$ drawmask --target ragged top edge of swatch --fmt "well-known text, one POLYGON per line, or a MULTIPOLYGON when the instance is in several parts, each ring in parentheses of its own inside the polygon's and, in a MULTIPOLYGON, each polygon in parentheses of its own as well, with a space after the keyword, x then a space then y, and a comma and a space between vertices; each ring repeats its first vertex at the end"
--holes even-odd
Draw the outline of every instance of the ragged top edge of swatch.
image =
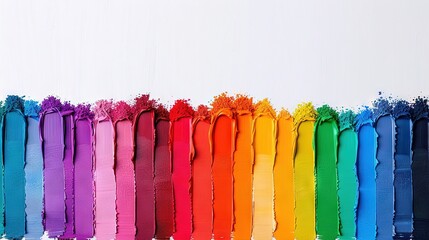
POLYGON ((313 105, 312 102, 299 103, 293 114, 295 128, 297 128, 301 122, 307 121, 309 120, 313 121, 316 120, 317 114, 313 105))
POLYGON ((340 112, 339 117, 339 121, 340 131, 343 131, 347 129, 354 129, 354 123, 356 115, 352 110, 344 110, 340 112))
POLYGON ((155 121, 164 120, 169 120, 169 115, 170 115, 168 110, 165 106, 165 105, 159 103, 156 105, 155 112, 155 121))
POLYGON ((3 102, 4 101, 0 101, 0 121, 2 119, 5 112, 5 108, 3 102))
POLYGON ((111 116, 113 105, 113 101, 111 100, 100 100, 96 102, 94 107, 93 108, 94 116, 96 120, 101 121, 106 119, 110 119, 112 118, 111 116))
POLYGON ((392 113, 395 118, 406 117, 411 117, 411 107, 410 103, 404 100, 397 100, 393 102, 393 109, 392 113))
POLYGON ((355 117, 354 124, 355 122, 355 130, 358 131, 359 131, 360 127, 361 127, 366 124, 368 124, 372 125, 373 123, 372 111, 368 108, 370 107, 365 106, 365 108, 360 111, 355 117))
POLYGON ((78 120, 82 120, 86 119, 92 121, 94 118, 94 112, 91 111, 91 105, 89 104, 78 104, 75 108, 75 119, 78 120))
POLYGON ((276 115, 277 115, 275 110, 272 106, 268 98, 264 98, 256 103, 255 108, 254 116, 257 117, 262 115, 266 115, 272 117, 270 118, 276 119, 276 115))
POLYGON ((292 118, 292 116, 289 111, 283 108, 282 108, 278 114, 277 119, 284 118, 284 119, 288 119, 292 118))
POLYGON ((389 99, 388 99, 382 96, 378 97, 373 103, 373 118, 375 123, 380 117, 392 114, 392 106, 390 97, 389 99))
POLYGON ((416 121, 422 118, 429 118, 429 112, 428 99, 425 97, 418 96, 418 97, 414 99, 414 102, 412 106, 411 113, 413 121, 416 121))
POLYGON ((41 104, 41 112, 45 112, 50 111, 54 109, 60 112, 61 110, 62 112, 62 103, 60 99, 54 96, 49 96, 43 100, 41 104))
POLYGON ((26 100, 24 103, 24 114, 29 117, 35 118, 35 119, 39 118, 39 114, 41 110, 41 106, 40 105, 37 101, 31 100, 26 100))
POLYGON ((133 107, 132 105, 132 110, 134 114, 134 115, 138 115, 143 111, 154 109, 156 108, 157 104, 157 100, 153 99, 150 98, 150 94, 142 94, 138 96, 133 100, 135 101, 133 107))
POLYGON ((202 104, 198 106, 197 109, 194 114, 194 118, 197 120, 208 121, 210 121, 210 108, 209 110, 208 106, 202 104))
POLYGON ((170 110, 170 118, 171 122, 177 121, 179 119, 185 117, 191 117, 194 115, 194 111, 188 100, 184 99, 178 99, 170 110))
POLYGON ((132 108, 131 105, 124 101, 117 101, 113 106, 111 113, 112 120, 114 123, 123 120, 128 120, 132 121, 134 113, 132 108))
POLYGON ((225 92, 219 95, 215 96, 213 100, 210 104, 211 104, 211 112, 212 116, 214 116, 218 115, 218 113, 224 109, 231 109, 231 110, 235 109, 234 102, 234 97, 232 96, 230 96, 225 92))
POLYGON ((320 124, 325 121, 333 119, 335 122, 338 122, 338 118, 339 118, 337 111, 328 105, 326 104, 325 104, 320 107, 317 108, 317 113, 316 126, 320 124))
POLYGON ((248 113, 253 113, 255 109, 255 106, 253 102, 253 98, 243 94, 237 94, 235 97, 233 104, 237 113, 237 114, 248 113))
POLYGON ((24 98, 16 95, 8 95, 5 100, 4 107, 4 109, 5 113, 17 110, 21 112, 22 113, 24 113, 24 98))

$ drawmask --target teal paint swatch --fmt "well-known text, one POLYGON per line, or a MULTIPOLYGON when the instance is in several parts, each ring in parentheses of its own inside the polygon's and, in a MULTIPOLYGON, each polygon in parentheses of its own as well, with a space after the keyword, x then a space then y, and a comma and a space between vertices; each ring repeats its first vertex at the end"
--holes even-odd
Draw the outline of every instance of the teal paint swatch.
MULTIPOLYGON (((25 233, 25 175, 24 170, 25 156, 26 122, 23 113, 19 110, 12 109, 6 113, 4 121, 5 126, 4 133, 4 160, 5 168, 4 172, 5 180, 5 230, 7 238, 22 238, 25 233)), ((8 98, 6 102, 8 105, 8 98)))

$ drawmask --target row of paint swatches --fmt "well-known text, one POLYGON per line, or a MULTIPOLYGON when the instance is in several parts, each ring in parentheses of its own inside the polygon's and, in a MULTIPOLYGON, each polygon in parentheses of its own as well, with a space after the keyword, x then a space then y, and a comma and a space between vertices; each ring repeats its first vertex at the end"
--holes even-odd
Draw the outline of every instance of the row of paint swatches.
POLYGON ((425 98, 417 97, 413 103, 383 98, 376 100, 373 107, 362 109, 357 115, 346 109, 338 113, 327 105, 315 109, 311 103, 299 104, 292 116, 285 109, 277 113, 266 99, 254 104, 251 98, 243 95, 231 96, 222 94, 214 98, 210 108, 201 105, 195 111, 186 100, 177 100, 170 110, 145 95, 139 96, 131 103, 100 100, 91 109, 89 105, 72 105, 51 96, 40 103, 9 95, 1 109, 2 149, 0 195, 0 233, 7 238, 39 239, 46 231, 49 237, 63 239, 87 239, 93 237, 100 240, 161 239, 221 239, 254 240, 319 239, 429 239, 429 185, 428 104, 425 98))

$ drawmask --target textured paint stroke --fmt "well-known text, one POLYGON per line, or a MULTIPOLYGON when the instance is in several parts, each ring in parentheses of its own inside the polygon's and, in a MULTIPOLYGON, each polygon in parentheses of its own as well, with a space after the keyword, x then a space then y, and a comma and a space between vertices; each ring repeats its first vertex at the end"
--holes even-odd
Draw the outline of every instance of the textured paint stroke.
POLYGON ((155 112, 155 131, 156 135, 155 148, 155 200, 155 212, 156 226, 155 239, 170 239, 173 233, 174 217, 173 187, 172 183, 171 164, 171 153, 169 143, 170 124, 169 119, 169 111, 162 105, 157 105, 155 112))
POLYGON ((192 158, 192 192, 193 228, 192 239, 199 240, 211 239, 212 235, 212 222, 213 218, 212 213, 212 189, 211 166, 211 156, 209 139, 210 119, 210 114, 207 107, 208 106, 200 105, 196 112, 193 123, 193 132, 192 141, 193 145, 192 158))
POLYGON ((151 239, 155 236, 155 200, 154 177, 154 155, 155 133, 155 128, 154 124, 155 118, 154 105, 155 107, 155 101, 149 99, 149 95, 141 95, 135 99, 134 110, 135 117, 134 121, 135 147, 135 167, 136 189, 136 224, 137 232, 136 239, 140 240, 151 239))
POLYGON ((318 116, 315 125, 314 149, 315 153, 316 179, 316 232, 318 236, 318 239, 323 239, 332 240, 336 239, 339 234, 339 228, 337 186, 337 171, 336 167, 337 161, 338 139, 338 115, 336 111, 327 105, 323 105, 317 109, 318 116))
POLYGON ((294 181, 293 156, 293 140, 294 136, 293 127, 293 119, 289 112, 285 110, 281 110, 277 118, 277 137, 276 156, 274 168, 274 186, 275 196, 274 200, 275 218, 277 225, 273 236, 277 239, 294 240, 295 214, 294 210, 295 206, 294 181))
MULTIPOLYGON (((4 162, 3 151, 3 147, 0 147, 0 235, 4 235, 4 162)), ((3 131, 4 119, 4 106, 2 101, 0 101, 0 146, 3 146, 3 139, 4 135, 3 131)))
POLYGON ((395 232, 395 239, 410 239, 413 229, 413 209, 412 186, 412 173, 411 169, 412 151, 412 124, 410 112, 410 104, 405 101, 401 100, 396 102, 393 110, 393 114, 395 118, 396 130, 395 159, 394 184, 395 204, 395 212, 393 221, 395 232))
POLYGON ((429 125, 429 112, 427 98, 417 97, 413 106, 412 112, 413 126, 413 133, 412 148, 413 152, 412 163, 413 200, 414 226, 413 236, 414 234, 415 239, 429 239, 429 206, 428 202, 429 190, 429 145, 428 141, 429 125))
POLYGON ((44 231, 42 222, 43 202, 43 161, 40 136, 39 123, 39 117, 40 107, 37 102, 28 99, 24 104, 24 111, 27 118, 27 137, 25 155, 25 188, 26 196, 25 201, 26 209, 25 207, 26 221, 26 230, 25 239, 33 240, 40 239, 44 231))
POLYGON ((212 116, 210 134, 210 142, 212 154, 212 166, 213 188, 213 235, 214 239, 229 239, 231 236, 233 212, 233 178, 232 174, 233 170, 233 160, 235 129, 235 121, 233 115, 233 97, 230 97, 225 94, 223 94, 216 96, 212 104, 212 116))
POLYGON ((94 192, 93 169, 93 147, 92 143, 93 135, 93 128, 92 121, 94 117, 94 113, 90 111, 90 105, 79 104, 75 109, 75 152, 74 156, 75 172, 74 184, 75 194, 75 232, 77 240, 91 238, 94 233, 93 225, 94 223, 94 216, 93 212, 94 208, 94 192))
POLYGON ((114 239, 116 231, 116 186, 114 168, 114 132, 112 120, 110 116, 112 105, 111 101, 101 100, 96 103, 94 110, 95 114, 95 191, 95 235, 97 239, 106 240, 114 239))
POLYGON ((63 156, 65 184, 65 202, 66 216, 65 229, 64 233, 59 239, 69 239, 75 237, 74 230, 74 166, 74 162, 73 158, 74 154, 74 116, 73 118, 74 110, 74 106, 67 102, 65 102, 62 107, 61 113, 63 117, 64 133, 64 156, 63 156))
POLYGON ((117 232, 116 235, 116 240, 123 240, 134 239, 136 234, 135 221, 135 178, 133 156, 134 156, 133 123, 133 114, 131 106, 124 101, 120 101, 115 104, 111 114, 115 133, 115 163, 116 191, 117 232))
POLYGON ((357 238, 360 239, 369 239, 367 240, 375 239, 376 235, 376 185, 375 181, 376 175, 375 169, 377 162, 376 158, 377 140, 377 135, 373 126, 372 113, 369 109, 364 109, 355 117, 356 128, 358 135, 358 146, 357 169, 359 184, 359 197, 357 211, 357 238))
POLYGON ((374 102, 374 108, 373 112, 374 114, 375 128, 378 136, 377 141, 377 149, 376 156, 378 163, 376 167, 376 215, 377 239, 383 240, 384 239, 392 239, 393 233, 394 203, 393 183, 394 169, 394 156, 395 134, 395 125, 391 114, 392 108, 391 104, 389 103, 387 99, 381 97, 374 102))
POLYGON ((234 101, 234 104, 236 108, 236 116, 237 130, 235 146, 233 175, 234 181, 234 208, 234 223, 233 227, 234 231, 234 239, 250 239, 252 234, 253 196, 253 177, 252 173, 253 169, 253 147, 252 145, 253 133, 252 129, 253 125, 253 112, 254 108, 252 98, 242 95, 237 95, 234 101))
POLYGON ((186 100, 177 100, 170 111, 171 128, 170 139, 172 150, 172 161, 173 165, 172 170, 172 175, 174 199, 174 222, 175 226, 173 238, 177 240, 188 240, 191 238, 192 226, 192 214, 191 191, 191 162, 190 164, 191 152, 192 124, 192 117, 194 112, 192 108, 186 100))
POLYGON ((253 144, 255 152, 254 155, 254 166, 253 170, 254 174, 253 188, 254 194, 254 208, 253 231, 253 239, 258 240, 271 239, 274 228, 275 230, 274 209, 274 180, 273 171, 276 152, 276 113, 267 99, 263 99, 255 105, 254 119, 254 126, 253 130, 254 134, 253 144))
POLYGON ((5 103, 4 130, 4 182, 5 190, 4 194, 5 204, 5 232, 7 238, 12 239, 22 238, 25 233, 25 171, 24 173, 25 157, 26 127, 26 123, 24 115, 24 100, 17 96, 11 95, 6 98, 5 103))
POLYGON ((45 229, 48 233, 48 237, 57 237, 63 234, 65 230, 65 192, 64 169, 63 156, 64 158, 64 130, 63 119, 61 115, 62 105, 60 100, 54 97, 50 96, 43 101, 41 107, 42 113, 40 123, 43 149, 44 167, 44 205, 45 229))
POLYGON ((356 239, 356 213, 358 194, 358 184, 356 166, 358 143, 358 137, 357 133, 354 129, 354 123, 355 115, 351 110, 341 112, 339 117, 340 131, 339 137, 338 160, 337 168, 338 174, 338 191, 339 211, 340 231, 340 235, 338 238, 342 240, 352 240, 356 239))
POLYGON ((296 138, 294 142, 295 189, 295 214, 296 218, 295 231, 295 239, 316 239, 315 224, 315 189, 314 166, 315 158, 313 148, 313 130, 316 117, 316 113, 311 102, 307 103, 299 104, 294 113, 294 130, 296 133, 296 138))

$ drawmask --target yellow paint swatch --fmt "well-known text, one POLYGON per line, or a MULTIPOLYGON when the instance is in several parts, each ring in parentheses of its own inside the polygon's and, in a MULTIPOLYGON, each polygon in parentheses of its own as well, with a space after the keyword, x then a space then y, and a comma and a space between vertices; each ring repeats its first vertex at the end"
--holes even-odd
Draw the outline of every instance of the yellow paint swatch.
POLYGON ((254 180, 253 184, 254 194, 254 204, 253 239, 256 240, 263 240, 272 239, 272 232, 275 227, 273 203, 274 194, 273 177, 273 169, 276 151, 276 114, 274 110, 267 99, 265 99, 256 104, 254 128, 254 148, 255 152, 254 173, 254 180))
POLYGON ((276 148, 277 150, 274 168, 274 187, 275 195, 274 202, 275 218, 277 225, 274 234, 275 239, 292 240, 294 239, 295 222, 295 215, 294 211, 295 205, 294 182, 293 155, 294 155, 293 150, 294 132, 293 127, 293 119, 287 110, 282 110, 277 119, 277 144, 276 148))
POLYGON ((312 103, 303 103, 298 106, 294 113, 294 127, 296 134, 294 149, 295 183, 295 213, 296 217, 295 234, 295 238, 298 240, 308 240, 316 238, 315 225, 315 190, 314 167, 315 159, 313 147, 313 133, 316 114, 312 103))

